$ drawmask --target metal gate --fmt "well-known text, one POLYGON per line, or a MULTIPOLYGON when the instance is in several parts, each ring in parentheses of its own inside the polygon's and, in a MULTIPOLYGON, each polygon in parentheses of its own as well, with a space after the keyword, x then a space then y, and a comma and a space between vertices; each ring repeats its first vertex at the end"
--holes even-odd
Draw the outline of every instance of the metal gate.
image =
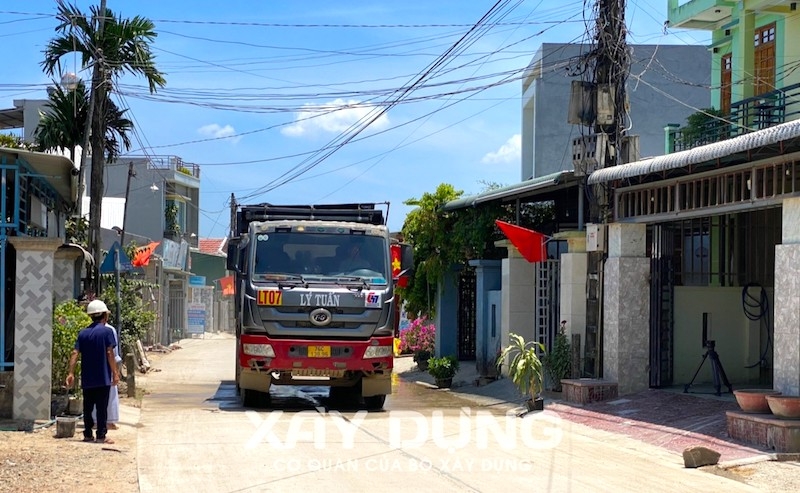
POLYGON ((457 314, 458 334, 457 348, 459 360, 476 360, 476 290, 477 286, 475 269, 471 268, 466 268, 459 274, 458 287, 458 310, 457 314))
POLYGON ((654 225, 651 230, 652 238, 650 242, 652 246, 651 256, 650 317, 650 358, 650 387, 660 387, 673 384, 674 320, 673 304, 674 294, 674 230, 668 226, 654 225))
POLYGON ((169 280, 169 295, 167 311, 170 336, 170 342, 183 338, 185 335, 185 329, 187 324, 186 317, 186 305, 185 307, 186 298, 183 280, 169 280))
POLYGON ((584 355, 583 376, 591 378, 597 378, 601 377, 602 359, 602 337, 601 332, 602 310, 602 284, 603 252, 588 252, 587 271, 586 321, 586 338, 584 346, 584 355))
POLYGON ((559 260, 546 260, 535 265, 535 290, 534 294, 535 320, 535 329, 538 342, 544 345, 547 351, 552 350, 552 346, 560 326, 560 287, 559 260))

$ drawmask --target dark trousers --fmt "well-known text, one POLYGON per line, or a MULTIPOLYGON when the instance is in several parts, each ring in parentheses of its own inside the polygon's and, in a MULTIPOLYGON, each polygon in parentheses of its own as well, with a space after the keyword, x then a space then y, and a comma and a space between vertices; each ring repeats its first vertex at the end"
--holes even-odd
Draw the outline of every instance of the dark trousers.
POLYGON ((110 389, 110 386, 83 389, 84 400, 83 404, 84 426, 84 438, 92 439, 92 429, 95 424, 92 416, 92 412, 96 407, 97 424, 97 439, 101 440, 105 439, 107 431, 107 413, 110 389))

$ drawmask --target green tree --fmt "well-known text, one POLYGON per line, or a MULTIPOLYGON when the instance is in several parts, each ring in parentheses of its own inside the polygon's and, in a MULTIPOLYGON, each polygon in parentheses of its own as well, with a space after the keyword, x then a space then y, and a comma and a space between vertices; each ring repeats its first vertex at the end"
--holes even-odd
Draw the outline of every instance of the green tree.
MULTIPOLYGON (((80 57, 82 68, 93 68, 93 73, 91 90, 94 94, 94 112, 90 116, 91 181, 90 198, 90 235, 91 251, 96 260, 101 257, 100 233, 101 201, 104 189, 104 152, 109 150, 107 143, 107 113, 111 107, 110 95, 119 78, 126 73, 145 77, 151 93, 166 84, 164 76, 156 67, 155 59, 150 46, 157 36, 153 22, 143 17, 126 18, 115 15, 110 8, 101 13, 99 7, 90 7, 91 16, 84 14, 77 6, 68 4, 63 0, 57 0, 57 36, 50 41, 44 51, 45 57, 42 65, 46 74, 52 77, 56 72, 61 73, 61 61, 64 56, 75 52, 80 57)), ((94 288, 99 287, 98 261, 93 276, 94 288)), ((111 150, 120 150, 112 146, 111 150)))
MULTIPOLYGON (((74 89, 65 91, 62 87, 55 85, 49 96, 48 102, 45 106, 46 110, 41 116, 35 133, 36 147, 39 151, 59 150, 64 149, 69 150, 71 161, 76 162, 76 147, 83 144, 85 140, 85 123, 88 117, 89 95, 85 85, 81 80, 74 89)), ((133 122, 124 116, 127 110, 121 110, 113 101, 109 101, 108 109, 105 114, 106 124, 105 154, 109 160, 119 155, 121 150, 120 141, 127 150, 131 144, 129 134, 133 127, 133 122)))
MULTIPOLYGON (((409 313, 416 317, 423 316, 433 317, 435 310, 433 297, 444 274, 454 265, 466 266, 471 259, 498 259, 504 256, 504 250, 496 247, 494 243, 504 237, 494 222, 498 219, 515 223, 516 214, 514 206, 493 202, 446 212, 442 209, 445 204, 462 196, 463 192, 448 184, 440 184, 434 193, 424 193, 419 199, 413 198, 403 202, 407 205, 417 206, 407 216, 402 229, 404 240, 413 245, 415 262, 414 274, 406 287, 399 290, 409 313)), ((521 204, 520 209, 520 225, 538 229, 554 219, 554 208, 551 202, 521 204)), ((482 193, 503 188, 500 184, 484 182, 482 193)))

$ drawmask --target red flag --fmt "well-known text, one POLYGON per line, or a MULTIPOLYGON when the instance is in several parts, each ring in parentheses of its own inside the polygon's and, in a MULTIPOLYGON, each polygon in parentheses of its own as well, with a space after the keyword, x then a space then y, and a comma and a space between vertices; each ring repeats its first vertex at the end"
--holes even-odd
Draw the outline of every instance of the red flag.
POLYGON ((154 252, 156 247, 161 243, 159 242, 152 242, 147 245, 139 248, 138 248, 131 262, 134 267, 141 267, 149 265, 150 258, 154 252))
POLYGON ((390 246, 391 259, 392 277, 394 280, 400 275, 401 269, 401 259, 400 261, 401 253, 401 248, 399 244, 394 244, 390 246))
POLYGON ((502 221, 496 220, 497 225, 525 259, 532 263, 541 262, 547 259, 545 248, 545 235, 541 233, 502 221))
POLYGON ((218 278, 223 295, 234 295, 234 277, 235 276, 232 275, 219 279, 218 278))

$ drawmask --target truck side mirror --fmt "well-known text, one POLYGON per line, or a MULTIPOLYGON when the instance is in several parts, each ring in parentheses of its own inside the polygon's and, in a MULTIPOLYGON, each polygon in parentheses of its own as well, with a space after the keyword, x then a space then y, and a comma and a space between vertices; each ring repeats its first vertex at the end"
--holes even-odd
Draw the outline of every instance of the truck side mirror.
POLYGON ((240 240, 238 239, 229 239, 227 247, 227 253, 226 266, 227 270, 236 272, 240 272, 239 264, 240 240))
POLYGON ((414 268, 414 262, 413 249, 412 245, 406 244, 400 244, 400 248, 401 250, 400 254, 401 264, 401 276, 405 276, 409 275, 413 272, 414 268))

